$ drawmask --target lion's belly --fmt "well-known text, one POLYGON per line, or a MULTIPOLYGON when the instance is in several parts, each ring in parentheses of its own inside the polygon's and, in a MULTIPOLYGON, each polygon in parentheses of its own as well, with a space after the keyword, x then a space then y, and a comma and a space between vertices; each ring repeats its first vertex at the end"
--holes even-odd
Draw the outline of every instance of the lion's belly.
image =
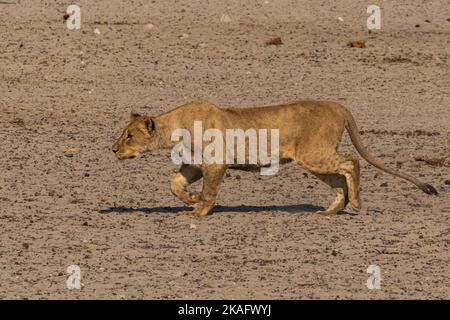
MULTIPOLYGON (((256 171, 260 171, 261 168, 271 167, 269 166, 272 164, 268 163, 266 164, 255 164, 257 165, 249 164, 237 164, 229 165, 228 167, 229 169, 245 171, 252 171, 250 172, 256 171)), ((292 159, 288 158, 281 158, 279 162, 280 166, 281 165, 288 163, 292 161, 292 159)))

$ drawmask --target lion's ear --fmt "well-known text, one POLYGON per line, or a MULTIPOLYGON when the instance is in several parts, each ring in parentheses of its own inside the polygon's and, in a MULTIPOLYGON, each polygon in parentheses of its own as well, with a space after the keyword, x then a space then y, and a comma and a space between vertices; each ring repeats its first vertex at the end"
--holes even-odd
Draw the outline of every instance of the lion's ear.
POLYGON ((137 118, 141 116, 141 115, 137 113, 131 112, 130 115, 130 121, 132 122, 137 118))
POLYGON ((148 131, 150 132, 154 130, 155 130, 155 123, 153 119, 151 117, 145 116, 144 119, 144 121, 146 125, 148 131))

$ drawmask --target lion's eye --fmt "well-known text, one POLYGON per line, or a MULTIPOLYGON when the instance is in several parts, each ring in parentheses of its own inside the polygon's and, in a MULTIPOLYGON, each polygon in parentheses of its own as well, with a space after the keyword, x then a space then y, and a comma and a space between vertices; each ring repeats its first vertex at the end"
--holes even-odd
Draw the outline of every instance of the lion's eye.
POLYGON ((127 140, 131 140, 132 136, 133 135, 129 134, 127 136, 127 140))

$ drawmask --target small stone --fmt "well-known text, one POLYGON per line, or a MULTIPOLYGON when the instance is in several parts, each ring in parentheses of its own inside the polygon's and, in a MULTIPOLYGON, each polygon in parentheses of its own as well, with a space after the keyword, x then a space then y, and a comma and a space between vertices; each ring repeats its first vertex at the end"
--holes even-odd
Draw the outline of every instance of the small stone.
POLYGON ((80 152, 82 150, 79 148, 65 148, 63 152, 66 157, 72 157, 76 154, 80 152))
POLYGON ((227 23, 231 22, 231 20, 230 16, 226 14, 222 14, 221 18, 220 16, 220 21, 226 23, 227 23))
POLYGON ((190 224, 190 229, 197 229, 197 226, 194 224, 190 224))
POLYGON ((155 26, 151 23, 149 23, 145 25, 144 28, 144 29, 148 31, 153 29, 154 27, 155 26))
POLYGON ((100 35, 101 33, 99 29, 97 28, 95 28, 94 31, 95 34, 100 35))
POLYGON ((179 277, 183 275, 181 271, 178 271, 174 273, 175 278, 176 277, 179 277))
POLYGON ((338 17, 337 19, 342 22, 345 20, 341 17, 338 17))

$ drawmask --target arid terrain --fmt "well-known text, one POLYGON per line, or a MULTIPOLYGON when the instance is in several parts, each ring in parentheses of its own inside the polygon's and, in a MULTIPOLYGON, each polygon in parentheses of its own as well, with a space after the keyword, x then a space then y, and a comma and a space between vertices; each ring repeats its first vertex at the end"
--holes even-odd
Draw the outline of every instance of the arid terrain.
MULTIPOLYGON (((69 30, 64 23, 64 14, 71 1, 1 0, 0 6, 0 299, 414 299, 450 299, 450 5, 447 0, 425 1, 377 1, 381 9, 381 30, 367 31, 368 2, 357 0, 330 1, 270 0, 233 1, 129 0, 75 1, 81 7, 81 30, 69 30), (340 102, 353 112, 369 150, 388 165, 406 171, 435 186, 440 196, 428 196, 409 183, 382 172, 362 160, 362 209, 358 214, 350 210, 329 219, 313 213, 332 202, 334 195, 324 183, 294 164, 285 165, 277 175, 269 178, 256 173, 230 171, 223 183, 214 213, 201 219, 176 215, 187 208, 170 193, 169 181, 177 170, 167 151, 148 153, 134 160, 118 161, 110 148, 128 121, 130 110, 153 116, 195 99, 205 99, 224 107, 270 105, 308 99, 320 99, 340 102), (366 285, 368 266, 377 264, 381 271, 381 290, 369 290, 366 285), (67 290, 68 266, 80 266, 83 286, 80 290, 67 290), (366 40, 366 48, 347 46, 352 40, 366 40), (268 46, 267 41, 278 37, 282 40, 268 46)), ((341 149, 347 153, 355 153, 346 134, 341 149)))

